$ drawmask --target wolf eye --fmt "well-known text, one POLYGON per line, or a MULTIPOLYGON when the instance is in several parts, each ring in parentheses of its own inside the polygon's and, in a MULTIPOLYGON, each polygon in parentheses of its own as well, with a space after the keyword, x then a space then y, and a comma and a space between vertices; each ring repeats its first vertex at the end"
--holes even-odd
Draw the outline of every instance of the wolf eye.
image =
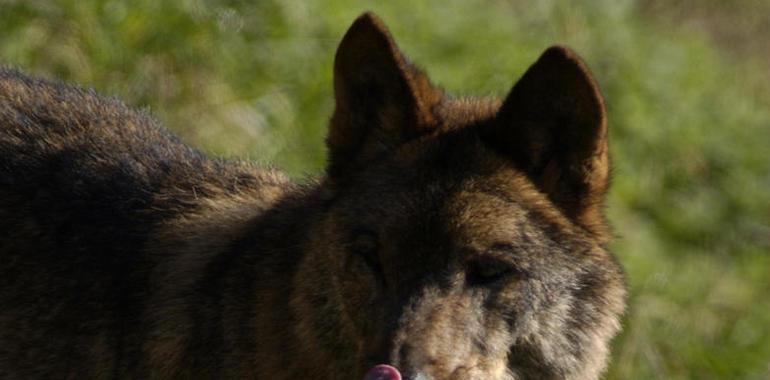
POLYGON ((490 259, 480 259, 470 263, 467 269, 466 276, 467 283, 472 286, 488 286, 516 273, 517 269, 510 264, 500 260, 490 259))
POLYGON ((376 235, 372 232, 368 231, 359 231, 354 233, 351 240, 350 249, 354 252, 358 254, 366 255, 370 254, 375 251, 376 251, 378 244, 376 235))
POLYGON ((368 264, 374 268, 379 266, 378 262, 377 253, 379 246, 377 235, 370 231, 364 230, 355 232, 350 239, 349 248, 352 253, 362 257, 368 264))
POLYGON ((374 232, 367 230, 359 230, 352 233, 348 243, 348 249, 350 254, 349 258, 349 262, 356 262, 355 258, 361 259, 365 265, 369 267, 376 278, 382 287, 387 287, 387 283, 385 277, 379 258, 379 254, 380 246, 378 237, 374 232))

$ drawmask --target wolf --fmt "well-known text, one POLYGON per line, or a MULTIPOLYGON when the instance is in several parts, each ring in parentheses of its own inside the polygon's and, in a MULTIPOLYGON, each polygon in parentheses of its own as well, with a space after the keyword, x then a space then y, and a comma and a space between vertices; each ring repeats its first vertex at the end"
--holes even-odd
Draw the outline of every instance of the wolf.
POLYGON ((11 68, 0 69, 0 378, 196 378, 436 380, 597 379, 606 367, 610 342, 619 330, 626 300, 622 268, 606 247, 612 236, 602 211, 609 173, 607 124, 603 98, 585 63, 566 47, 552 46, 523 74, 504 99, 460 97, 447 95, 401 53, 387 29, 373 13, 365 13, 353 22, 337 49, 334 66, 334 109, 327 136, 328 164, 325 174, 296 184, 281 172, 242 160, 211 158, 183 144, 148 115, 87 89, 31 77, 11 68))

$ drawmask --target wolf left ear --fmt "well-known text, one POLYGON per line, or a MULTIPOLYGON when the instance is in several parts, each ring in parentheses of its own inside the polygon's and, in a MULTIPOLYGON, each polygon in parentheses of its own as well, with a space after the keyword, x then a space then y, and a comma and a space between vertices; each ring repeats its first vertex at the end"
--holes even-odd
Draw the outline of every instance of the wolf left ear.
POLYGON ((545 51, 515 85, 505 100, 493 124, 485 132, 488 143, 515 162, 566 216, 573 220, 602 241, 606 240, 608 233, 602 210, 604 197, 607 187, 609 166, 606 116, 604 102, 597 85, 586 66, 576 54, 564 47, 554 46, 545 51))
POLYGON ((332 117, 326 142, 329 152, 329 165, 327 170, 332 179, 343 176, 356 167, 409 139, 426 131, 434 122, 430 106, 436 101, 438 94, 430 84, 426 76, 409 64, 398 48, 384 24, 373 13, 367 12, 354 21, 340 43, 335 57, 334 70, 335 110, 332 117))

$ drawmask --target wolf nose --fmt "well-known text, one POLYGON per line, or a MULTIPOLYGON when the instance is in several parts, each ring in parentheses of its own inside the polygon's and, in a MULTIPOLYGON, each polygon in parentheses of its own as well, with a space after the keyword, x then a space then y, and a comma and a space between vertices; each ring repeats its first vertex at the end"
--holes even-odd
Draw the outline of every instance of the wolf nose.
POLYGON ((365 376, 364 380, 401 380, 402 378, 399 371, 394 367, 389 365, 381 364, 376 366, 369 370, 365 376))

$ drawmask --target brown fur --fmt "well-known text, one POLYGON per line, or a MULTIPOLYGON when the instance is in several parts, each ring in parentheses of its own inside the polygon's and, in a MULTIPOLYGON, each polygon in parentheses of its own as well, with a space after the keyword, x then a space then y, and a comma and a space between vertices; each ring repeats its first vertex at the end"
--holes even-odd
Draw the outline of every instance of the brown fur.
POLYGON ((603 100, 585 64, 566 47, 550 47, 503 99, 452 98, 437 88, 402 55, 382 23, 370 13, 356 20, 339 45, 334 68, 335 108, 328 135, 329 165, 325 178, 295 185, 280 173, 244 162, 212 160, 180 143, 147 116, 85 90, 35 79, 9 69, 0 70, 0 331, 0 378, 167 378, 359 379, 376 363, 390 363, 408 379, 598 379, 606 364, 609 340, 617 333, 625 302, 622 272, 605 245, 610 236, 601 210, 608 177, 607 130, 603 100))

